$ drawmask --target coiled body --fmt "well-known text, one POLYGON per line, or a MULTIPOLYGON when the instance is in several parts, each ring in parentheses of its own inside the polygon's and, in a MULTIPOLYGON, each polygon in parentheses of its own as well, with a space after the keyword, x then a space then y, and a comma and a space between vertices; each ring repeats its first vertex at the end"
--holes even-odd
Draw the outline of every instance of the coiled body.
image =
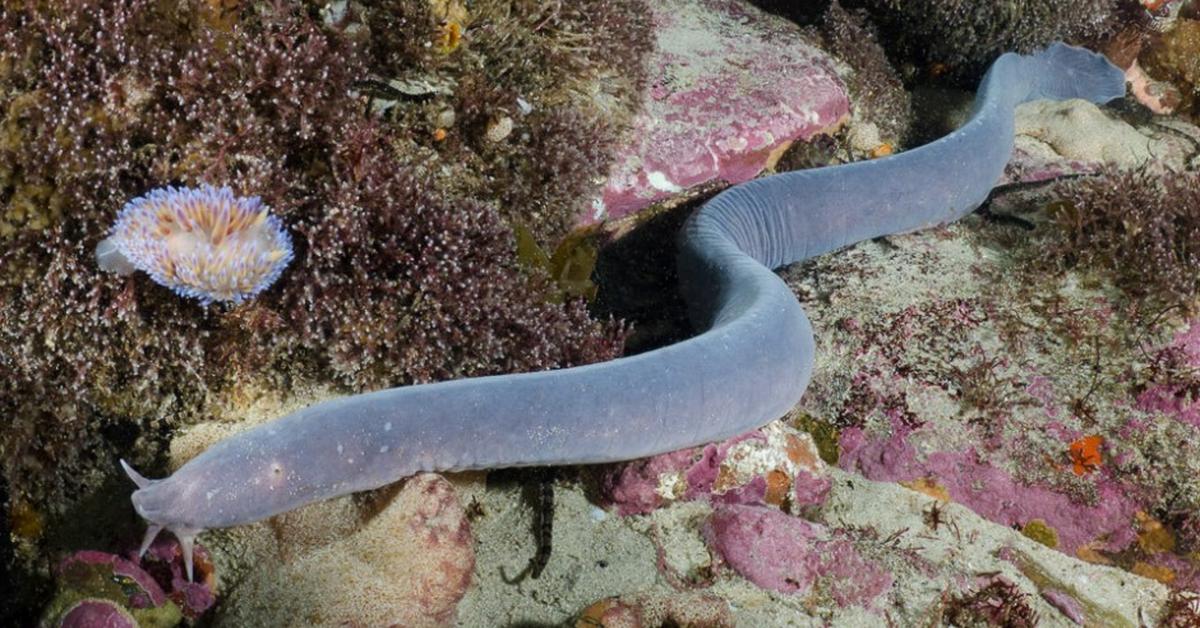
POLYGON ((301 410, 218 443, 161 481, 140 480, 132 501, 155 531, 163 526, 188 539, 200 530, 249 523, 321 499, 382 486, 414 473, 515 466, 600 463, 643 457, 742 434, 783 415, 799 401, 811 375, 814 345, 810 326, 799 303, 771 269, 867 239, 953 221, 980 205, 998 179, 1013 147, 1013 108, 1022 101, 1040 98, 1084 98, 1101 103, 1124 95, 1123 73, 1093 52, 1057 44, 1033 56, 1005 54, 996 61, 980 86, 973 116, 966 125, 936 142, 883 159, 771 176, 730 188, 699 209, 682 230, 678 249, 681 286, 699 335, 671 346, 611 362, 554 371, 486 377, 399 388, 331 400, 301 410))

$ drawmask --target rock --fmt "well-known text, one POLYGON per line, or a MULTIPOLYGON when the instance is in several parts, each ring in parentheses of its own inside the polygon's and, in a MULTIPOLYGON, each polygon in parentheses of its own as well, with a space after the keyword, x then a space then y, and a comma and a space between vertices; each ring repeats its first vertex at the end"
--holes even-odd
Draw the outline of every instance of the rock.
POLYGON ((826 468, 810 435, 777 421, 755 431, 722 442, 621 464, 609 469, 602 479, 602 491, 608 504, 614 506, 621 515, 645 514, 667 503, 679 500, 734 504, 767 504, 793 512, 822 503, 830 490, 826 468))
POLYGON ((591 215, 582 218, 584 223, 620 218, 684 190, 716 179, 737 183, 753 178, 775 161, 792 142, 831 132, 846 119, 850 107, 844 84, 837 77, 830 57, 808 44, 798 26, 736 0, 665 0, 651 4, 658 41, 651 60, 654 68, 643 111, 635 119, 628 144, 619 150, 607 184, 591 215))
POLYGON ((641 593, 603 599, 589 606, 580 614, 575 623, 576 628, 657 628, 667 626, 686 628, 733 628, 736 624, 728 602, 710 594, 680 592, 672 594, 652 593, 641 593))
POLYGON ((1017 108, 1015 148, 999 184, 1031 183, 1075 175, 1097 174, 1107 164, 1122 168, 1157 167, 1190 168, 1188 164, 1200 135, 1196 128, 1178 121, 1159 119, 1152 125, 1135 126, 1093 104, 1081 100, 1061 101, 1037 101, 1023 104, 1017 108))
POLYGON ((439 475, 423 474, 376 494, 377 503, 361 505, 344 498, 316 504, 274 521, 271 532, 279 539, 279 555, 258 554, 255 563, 222 607, 222 619, 226 625, 297 625, 400 625, 408 627, 441 626, 453 623, 457 605, 471 582, 474 568, 474 543, 466 515, 451 484, 439 475), (289 548, 288 543, 295 538, 298 547, 289 548), (313 508, 312 517, 303 512, 313 508))
POLYGON ((1012 157, 1006 167, 1000 184, 1025 183, 1032 183, 1051 180, 1063 177, 1098 173, 1102 167, 1099 162, 1068 159, 1057 154, 1049 147, 1037 140, 1018 136, 1012 157))
POLYGON ((1069 159, 1084 161, 1103 161, 1123 167, 1134 167, 1142 165, 1154 157, 1153 142, 1126 122, 1108 116, 1096 105, 1081 99, 1062 101, 1037 101, 1021 105, 1016 112, 1016 132, 1020 135, 1038 140, 1054 149, 1057 154, 1069 159))
MULTIPOLYGON (((1064 197, 1064 187, 1043 185, 996 190, 990 201, 996 216, 1027 216, 1034 229, 972 218, 944 229, 888 238, 888 244, 866 243, 783 273, 803 297, 822 352, 800 410, 838 427, 839 468, 875 481, 903 483, 945 501, 926 505, 912 530, 939 531, 958 540, 962 519, 941 515, 960 505, 1006 529, 1020 530, 1064 556, 1061 561, 1039 550, 1039 561, 1070 566, 1080 559, 1122 569, 1128 582, 1137 574, 1191 589, 1199 570, 1192 549, 1197 469, 1195 430, 1200 424, 1200 405, 1195 404, 1193 355, 1200 355, 1200 333, 1175 311, 1160 314, 1134 294, 1121 294, 1109 272, 1085 265, 1047 272, 1045 251, 1063 241, 1050 222, 1062 216, 1043 209, 1064 197), (1157 514, 1161 524, 1157 533, 1145 513, 1157 514), (1161 540, 1174 536, 1176 549, 1161 540)), ((1042 132, 1042 139, 1017 147, 1027 161, 1044 158, 1039 166, 1010 174, 1010 180, 1036 180, 1105 165, 1103 155, 1118 156, 1122 146, 1142 146, 1149 178, 1166 169, 1187 170, 1197 130, 1178 120, 1133 125, 1115 118, 1115 110, 1031 103, 1022 130, 1042 132)), ((1070 577, 1047 583, 1090 606, 1128 604, 1129 596, 1116 592, 1080 597, 1088 588, 1069 589, 1070 577)), ((832 527, 843 525, 835 494, 821 509, 822 522, 832 527)), ((1107 193, 1122 203, 1136 204, 1138 193, 1113 184, 1107 193)), ((1053 602, 1038 591, 1034 605, 1044 617, 1053 602)), ((1151 280, 1158 265, 1135 266, 1151 280)), ((912 581, 888 562, 898 581, 912 581)), ((872 511, 880 506, 866 500, 857 507, 872 511)))
POLYGON ((734 571, 761 587, 786 593, 808 594, 820 580, 820 590, 829 594, 840 607, 852 605, 870 605, 875 599, 889 590, 892 584, 892 576, 879 565, 860 556, 848 540, 831 538, 824 527, 770 508, 758 506, 729 505, 717 507, 704 527, 704 535, 710 546, 734 571))
POLYGON ((203 548, 197 547, 199 582, 184 583, 182 562, 176 540, 159 539, 142 567, 137 562, 136 552, 132 552, 129 559, 113 554, 91 550, 79 551, 65 558, 57 568, 57 593, 43 614, 42 625, 83 626, 139 626, 143 628, 167 628, 177 625, 184 618, 197 619, 211 606, 215 596, 215 579, 211 565, 203 548), (173 569, 178 577, 173 583, 169 575, 173 569))
POLYGON ((85 599, 79 601, 65 612, 57 625, 61 628, 139 628, 137 620, 118 604, 112 601, 103 599, 85 599))
POLYGON ((1058 536, 1060 550, 1073 554, 1090 543, 1102 540, 1103 548, 1117 551, 1135 540, 1132 524, 1138 506, 1126 487, 1103 476, 1095 480, 1097 497, 1094 503, 1082 503, 1066 492, 1026 484, 998 466, 987 462, 978 449, 972 447, 962 451, 937 451, 919 454, 904 429, 896 429, 890 439, 875 440, 865 436, 860 428, 847 428, 841 435, 842 458, 839 464, 846 469, 853 469, 874 480, 909 481, 919 478, 935 478, 946 489, 953 500, 996 522, 1019 528, 1034 520, 1040 520, 1058 536))

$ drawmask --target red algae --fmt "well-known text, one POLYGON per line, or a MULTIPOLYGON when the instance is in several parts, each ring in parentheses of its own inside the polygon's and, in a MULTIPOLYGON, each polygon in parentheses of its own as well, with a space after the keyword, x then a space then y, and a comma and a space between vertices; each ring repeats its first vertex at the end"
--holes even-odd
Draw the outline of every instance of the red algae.
MULTIPOLYGON (((1137 396, 1136 407, 1142 411, 1161 414, 1200 429, 1200 397, 1195 396, 1192 382, 1179 381, 1168 374, 1167 381, 1150 385, 1137 396)), ((1179 362, 1177 366, 1193 371, 1200 368, 1200 321, 1193 321, 1186 330, 1180 333, 1165 347, 1156 352, 1156 360, 1179 362)))
POLYGON ((758 175, 795 139, 807 140, 838 125, 850 110, 846 90, 827 55, 805 43, 796 26, 737 3, 709 0, 694 5, 673 1, 652 3, 653 19, 659 41, 650 59, 654 67, 642 115, 635 118, 630 141, 622 150, 588 222, 620 218, 693 186, 717 179, 736 184, 758 175))
POLYGON ((705 525, 703 533, 708 543, 727 565, 736 572, 760 587, 786 593, 805 594, 817 587, 829 594, 839 606, 868 605, 891 589, 892 577, 881 566, 862 557, 848 540, 831 538, 824 527, 770 508, 742 505, 719 506, 705 525))
POLYGON ((859 428, 848 428, 842 432, 840 465, 845 469, 857 471, 872 480, 900 482, 932 478, 945 487, 953 500, 1000 524, 1020 527, 1039 518, 1058 533, 1060 550, 1072 554, 1085 545, 1101 541, 1104 547, 1114 551, 1124 549, 1136 540, 1133 523, 1135 514, 1140 508, 1127 487, 1098 473, 1095 480, 1097 498, 1094 504, 1080 503, 1069 495, 1046 488, 1022 483, 1007 472, 983 460, 974 448, 961 452, 937 452, 919 456, 904 434, 881 439, 871 439, 859 428))

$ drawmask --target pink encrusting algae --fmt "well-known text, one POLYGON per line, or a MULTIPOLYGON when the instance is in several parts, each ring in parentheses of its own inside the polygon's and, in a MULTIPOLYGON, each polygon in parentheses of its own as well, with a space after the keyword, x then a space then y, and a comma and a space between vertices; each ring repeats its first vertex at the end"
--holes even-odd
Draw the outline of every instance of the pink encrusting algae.
POLYGON ((257 197, 236 197, 230 188, 204 185, 197 188, 158 188, 127 203, 121 212, 110 236, 97 247, 97 258, 101 268, 125 275, 135 269, 148 273, 157 283, 170 288, 182 296, 198 299, 205 304, 215 301, 241 302, 254 296, 275 282, 293 257, 291 240, 283 225, 257 197))
POLYGON ((828 593, 838 606, 869 606, 892 589, 893 578, 882 566, 861 556, 848 539, 834 537, 822 526, 771 508, 748 505, 722 505, 717 507, 704 525, 703 534, 708 544, 726 565, 760 587, 786 593, 806 595, 818 588, 828 593))
MULTIPOLYGON (((1200 429, 1200 400, 1195 399, 1194 388, 1194 378, 1189 381, 1189 377, 1174 377, 1162 382, 1153 383, 1140 392, 1136 399, 1136 407, 1142 411, 1161 414, 1200 429)), ((1177 370, 1185 374, 1192 374, 1200 365, 1200 321, 1193 321, 1186 330, 1179 332, 1170 343, 1156 351, 1154 358, 1156 362, 1177 361, 1177 370)))
POLYGON ((988 519, 1009 526, 1022 526, 1038 518, 1057 531, 1060 550, 1073 555, 1079 548, 1098 542, 1109 551, 1121 551, 1137 540, 1132 521, 1140 506, 1131 487, 1099 472, 1093 479, 1097 498, 1093 503, 1083 503, 1053 488, 1024 483, 1003 469, 992 464, 975 448, 959 451, 937 451, 921 454, 908 438, 912 430, 895 424, 892 437, 874 438, 858 427, 848 428, 841 433, 839 466, 878 481, 909 481, 931 478, 945 488, 953 500, 966 506, 988 519))

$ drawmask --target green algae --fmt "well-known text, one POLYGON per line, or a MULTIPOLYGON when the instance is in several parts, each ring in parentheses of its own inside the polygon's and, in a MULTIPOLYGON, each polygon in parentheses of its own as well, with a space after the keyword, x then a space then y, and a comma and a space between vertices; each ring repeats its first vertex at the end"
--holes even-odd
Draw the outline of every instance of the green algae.
POLYGON ((513 228, 516 239, 516 253, 519 263, 528 269, 534 269, 544 272, 550 277, 557 289, 551 296, 551 300, 558 303, 574 298, 583 298, 590 302, 595 299, 598 287, 591 278, 597 262, 599 249, 592 241, 592 229, 576 230, 562 239, 551 254, 547 254, 537 241, 532 231, 523 224, 518 224, 513 228))
POLYGON ((1021 532, 1023 535, 1041 544, 1053 549, 1058 547, 1059 543, 1058 533, 1054 528, 1041 519, 1032 519, 1022 527, 1021 532))

